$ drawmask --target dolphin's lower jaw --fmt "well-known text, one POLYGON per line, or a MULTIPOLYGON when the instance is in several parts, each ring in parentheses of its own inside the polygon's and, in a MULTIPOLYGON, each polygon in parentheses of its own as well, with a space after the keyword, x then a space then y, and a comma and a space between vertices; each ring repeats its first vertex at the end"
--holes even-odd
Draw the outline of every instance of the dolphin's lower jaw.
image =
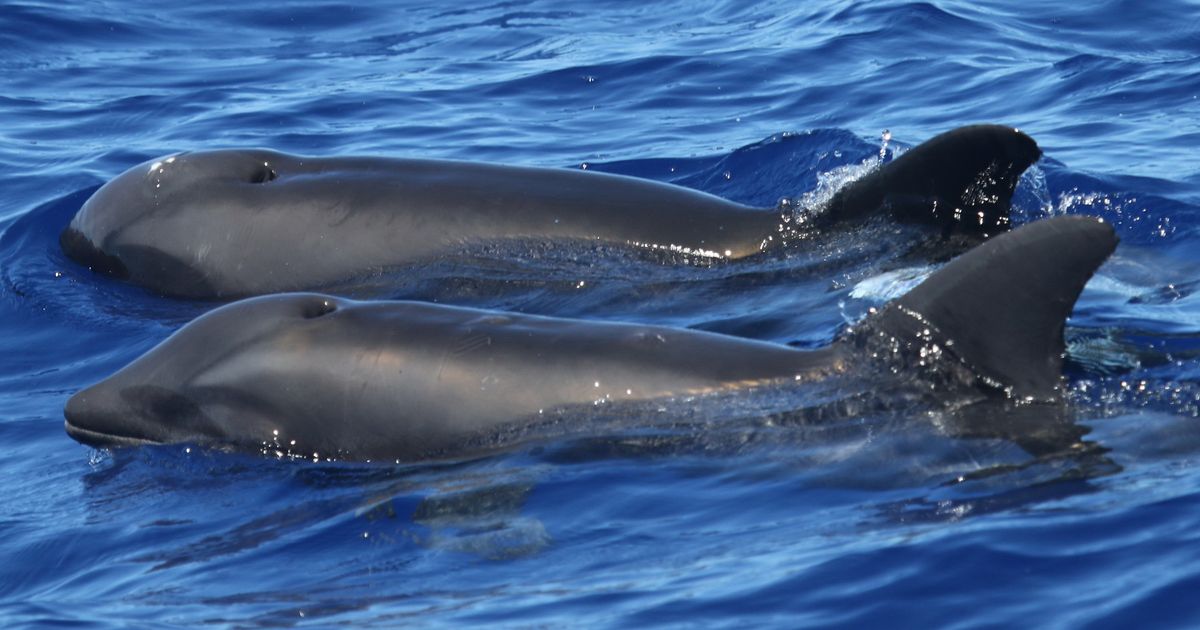
POLYGON ((64 420, 65 430, 70 437, 83 444, 97 448, 104 448, 159 445, 163 443, 147 439, 106 433, 85 429, 72 424, 71 419, 64 420))
POLYGON ((73 395, 68 401, 64 409, 65 429, 69 436, 82 443, 99 448, 150 445, 161 443, 141 435, 134 435, 136 425, 128 421, 128 415, 111 411, 107 407, 98 403, 109 398, 99 397, 94 393, 95 387, 73 395))
POLYGON ((98 247, 82 232, 70 225, 61 232, 59 240, 61 248, 68 257, 98 273, 110 275, 118 279, 127 280, 130 276, 128 269, 118 257, 106 253, 98 247))
POLYGON ((162 295, 183 298, 218 298, 241 297, 241 293, 235 290, 222 291, 212 286, 212 281, 203 270, 188 261, 172 255, 155 246, 141 245, 123 245, 110 252, 99 246, 85 234, 69 225, 61 232, 59 240, 63 252, 71 259, 87 267, 94 272, 109 275, 117 279, 134 282, 162 295), (166 284, 159 282, 160 276, 171 279, 166 284), (152 274, 147 275, 145 270, 154 270, 152 274), (131 268, 141 274, 131 273, 131 268))
POLYGON ((64 408, 65 427, 67 434, 80 442, 94 447, 101 448, 165 444, 171 441, 169 432, 160 420, 148 419, 145 413, 139 413, 137 409, 129 405, 122 395, 123 389, 102 387, 98 385, 80 391, 69 398, 64 408))

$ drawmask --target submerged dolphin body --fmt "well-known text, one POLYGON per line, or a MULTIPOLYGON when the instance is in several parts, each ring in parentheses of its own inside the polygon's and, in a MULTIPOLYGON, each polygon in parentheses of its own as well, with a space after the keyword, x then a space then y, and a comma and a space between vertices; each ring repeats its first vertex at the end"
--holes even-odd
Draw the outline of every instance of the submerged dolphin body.
POLYGON ((793 233, 886 213, 900 220, 934 224, 944 231, 989 234, 1007 229, 1009 206, 1019 175, 1042 155, 1035 142, 1020 131, 996 125, 976 125, 940 134, 844 188, 823 208, 811 209, 803 226, 781 217, 794 209, 752 208, 693 190, 653 181, 596 172, 419 159, 311 158, 264 150, 220 150, 177 154, 134 167, 100 188, 82 207, 59 238, 63 251, 78 262, 165 295, 225 299, 275 292, 319 289, 488 242, 509 239, 571 239, 676 251, 723 259, 740 259, 776 245, 793 233))
POLYGON ((280 440, 294 451, 351 459, 419 460, 476 454, 507 445, 501 437, 555 417, 559 423, 578 422, 586 432, 587 415, 571 413, 598 401, 656 401, 765 385, 800 386, 835 375, 879 379, 881 361, 898 361, 900 375, 928 393, 930 384, 917 364, 940 365, 939 395, 962 402, 962 395, 1052 401, 1061 394, 1064 322, 1089 277, 1116 247, 1111 227, 1087 217, 1060 217, 1037 222, 994 238, 949 263, 909 293, 880 310, 829 347, 812 351, 704 332, 639 325, 543 317, 410 302, 355 302, 317 294, 272 295, 236 302, 203 315, 111 377, 72 396, 65 407, 66 431, 80 442, 100 446, 187 442, 250 451, 280 440))

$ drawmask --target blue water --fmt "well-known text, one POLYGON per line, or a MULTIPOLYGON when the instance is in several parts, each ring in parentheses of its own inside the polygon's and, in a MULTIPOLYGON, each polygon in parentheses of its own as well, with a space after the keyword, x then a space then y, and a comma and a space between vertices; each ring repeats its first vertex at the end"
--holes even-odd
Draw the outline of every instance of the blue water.
MULTIPOLYGON (((1184 627, 1200 623, 1200 284, 1200 8, 1192 0, 1069 2, 496 2, 447 9, 442 2, 283 3, 254 0, 181 5, 111 0, 78 3, 4 2, 0 8, 0 410, 0 624, 138 627, 185 625, 519 626, 1184 627), (933 428, 935 416, 848 419, 837 429, 765 427, 731 399, 717 406, 711 431, 667 440, 632 432, 527 446, 482 460, 426 466, 387 467, 284 460, 165 447, 106 453, 79 446, 62 431, 62 406, 69 395, 125 364, 212 304, 168 300, 92 274, 63 257, 56 234, 98 185, 144 159, 184 149, 258 145, 297 153, 442 157, 612 171, 671 181, 757 205, 805 196, 878 153, 885 128, 899 148, 973 121, 1008 123, 1035 136, 1046 155, 1023 180, 1016 199, 1018 223, 1059 212, 1099 215, 1115 224, 1123 244, 1088 287, 1068 328, 1072 412, 1102 455, 1034 462, 1004 441, 947 438, 933 428)), ((919 271, 870 238, 848 234, 825 245, 829 266, 802 255, 709 269, 607 255, 594 265, 578 252, 551 252, 520 269, 482 260, 416 269, 395 295, 533 312, 667 323, 811 347, 822 345, 919 271)))

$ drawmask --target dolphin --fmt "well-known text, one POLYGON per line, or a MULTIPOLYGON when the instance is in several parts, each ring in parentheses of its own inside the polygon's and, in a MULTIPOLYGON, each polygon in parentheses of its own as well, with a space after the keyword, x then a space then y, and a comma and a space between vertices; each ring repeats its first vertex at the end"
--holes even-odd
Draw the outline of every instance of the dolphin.
POLYGON ((230 299, 268 293, 326 288, 480 244, 506 239, 570 239, 678 252, 715 259, 741 259, 834 223, 860 220, 883 213, 902 221, 933 224, 946 232, 984 235, 1006 230, 1012 193, 1021 174, 1042 155, 1034 140, 1020 131, 999 125, 975 125, 937 135, 842 189, 825 205, 797 216, 793 207, 754 208, 686 188, 638 178, 588 171, 421 159, 351 157, 331 158, 304 157, 266 150, 211 150, 170 155, 135 166, 95 191, 60 235, 62 251, 84 265, 168 296, 204 299, 230 299))
POLYGON ((1109 225, 1090 217, 1064 216, 1035 222, 993 238, 946 264, 914 289, 873 314, 827 347, 811 350, 687 329, 548 317, 403 301, 359 302, 313 293, 267 295, 231 303, 202 315, 114 375, 71 396, 65 407, 65 429, 75 440, 98 447, 182 443, 250 451, 281 442, 291 451, 352 460, 416 461, 476 455, 510 445, 505 440, 542 421, 587 423, 587 414, 575 412, 602 403, 673 401, 715 392, 726 393, 769 386, 802 386, 836 377, 877 379, 895 373, 926 393, 933 388, 951 404, 988 397, 1021 402, 1054 402, 1062 397, 1063 326, 1087 280, 1115 248, 1116 238, 1109 225))

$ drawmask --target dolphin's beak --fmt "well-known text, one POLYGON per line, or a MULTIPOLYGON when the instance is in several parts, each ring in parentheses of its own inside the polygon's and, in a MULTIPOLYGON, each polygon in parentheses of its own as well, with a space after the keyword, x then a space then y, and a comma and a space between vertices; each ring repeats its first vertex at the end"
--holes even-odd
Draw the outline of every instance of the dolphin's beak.
POLYGON ((129 434, 130 423, 125 421, 129 414, 121 413, 120 401, 103 382, 78 392, 70 398, 64 408, 65 428, 68 435, 80 443, 99 448, 153 444, 151 440, 129 434))
POLYGON ((72 226, 68 226, 61 232, 59 240, 61 249, 68 257, 98 273, 108 274, 119 279, 128 279, 130 274, 124 264, 117 257, 107 254, 98 247, 82 232, 72 226))

